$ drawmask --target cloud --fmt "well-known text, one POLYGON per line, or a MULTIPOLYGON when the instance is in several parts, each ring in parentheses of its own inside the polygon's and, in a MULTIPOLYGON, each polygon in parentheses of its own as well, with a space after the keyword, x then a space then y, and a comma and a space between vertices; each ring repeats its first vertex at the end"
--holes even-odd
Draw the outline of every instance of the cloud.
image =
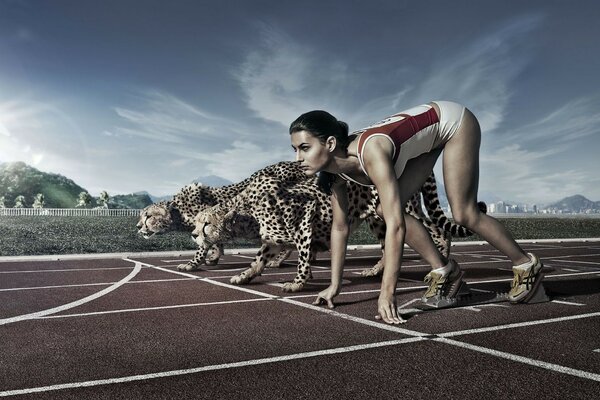
POLYGON ((56 171, 61 171, 60 167, 65 167, 63 161, 83 157, 86 152, 81 150, 82 136, 77 124, 56 100, 34 98, 32 95, 23 95, 6 101, 0 101, 0 160, 5 161, 23 161, 31 165, 39 167, 52 168, 56 171))
POLYGON ((299 115, 312 109, 325 108, 335 114, 340 110, 340 95, 352 81, 352 74, 342 61, 334 61, 318 53, 316 49, 300 44, 284 32, 266 24, 259 24, 261 41, 255 50, 249 53, 242 65, 232 73, 239 83, 244 94, 247 107, 263 120, 276 122, 286 127, 299 115))
POLYGON ((523 38, 541 25, 543 18, 538 15, 526 15, 514 19, 486 35, 481 36, 453 54, 446 54, 431 67, 428 78, 411 93, 411 97, 423 102, 434 99, 458 101, 468 106, 477 115, 483 132, 490 132, 498 128, 503 122, 507 106, 514 91, 515 78, 523 71, 532 58, 532 50, 523 38))
POLYGON ((501 192, 508 199, 533 202, 552 202, 574 194, 586 194, 594 200, 598 193, 600 180, 593 165, 598 163, 594 160, 585 163, 587 146, 596 147, 600 144, 600 111, 599 113, 600 98, 580 98, 569 101, 538 119, 493 137, 493 142, 488 140, 482 149, 481 161, 482 171, 481 186, 483 190, 501 192))
POLYGON ((153 141, 183 144, 191 140, 214 139, 245 135, 246 131, 241 124, 233 120, 212 114, 171 94, 155 90, 146 90, 136 93, 136 108, 118 106, 113 108, 115 112, 121 119, 120 124, 104 132, 105 135, 120 136, 132 136, 139 137, 153 141))
POLYGON ((243 64, 234 74, 246 97, 247 106, 261 118, 278 122, 286 126, 301 113, 311 109, 324 108, 336 115, 341 115, 353 126, 358 128, 408 107, 433 100, 455 100, 467 105, 476 112, 484 131, 488 132, 498 128, 502 124, 510 98, 514 93, 511 89, 515 79, 525 68, 532 57, 530 48, 524 44, 523 37, 539 27, 543 19, 540 15, 526 15, 513 19, 447 54, 440 53, 437 61, 428 66, 414 65, 412 69, 406 68, 399 55, 396 65, 393 53, 387 55, 386 68, 381 65, 355 65, 351 68, 351 62, 338 59, 333 63, 324 51, 304 45, 280 30, 265 24, 259 25, 261 39, 259 47, 248 54, 243 64), (344 97, 359 98, 361 103, 347 107, 352 101, 346 101, 344 97), (383 78, 397 83, 383 86, 383 78))
POLYGON ((579 140, 595 135, 600 134, 600 97, 586 97, 568 101, 557 109, 550 112, 545 116, 537 120, 520 127, 504 135, 510 140, 518 140, 522 142, 528 142, 549 147, 559 144, 566 145, 565 148, 577 145, 579 140))
MULTIPOLYGON (((119 124, 114 128, 104 131, 103 135, 116 143, 124 137, 136 143, 135 148, 125 149, 122 153, 130 153, 132 160, 139 159, 141 153, 154 163, 159 162, 165 167, 161 180, 171 174, 170 182, 175 174, 181 180, 180 187, 198 176, 212 174, 233 181, 238 181, 247 177, 256 170, 292 155, 286 134, 261 121, 247 121, 225 117, 208 112, 198 106, 185 101, 169 93, 153 90, 147 90, 136 93, 136 108, 119 106, 114 109, 119 118, 119 124)), ((140 171, 147 167, 147 161, 140 163, 132 163, 131 167, 140 171)))
POLYGON ((236 182, 248 177, 253 172, 268 165, 283 160, 291 160, 295 157, 290 147, 283 147, 269 146, 265 144, 261 146, 249 141, 244 141, 236 140, 227 147, 219 151, 207 153, 187 152, 181 152, 181 156, 201 161, 201 164, 196 163, 196 176, 205 175, 215 175, 236 182))

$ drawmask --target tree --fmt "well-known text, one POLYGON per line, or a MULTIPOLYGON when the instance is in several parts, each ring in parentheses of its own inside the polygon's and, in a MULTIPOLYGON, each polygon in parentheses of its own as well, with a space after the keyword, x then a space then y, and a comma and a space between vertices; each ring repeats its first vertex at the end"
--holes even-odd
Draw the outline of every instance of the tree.
POLYGON ((79 194, 78 201, 76 207, 82 207, 86 208, 89 207, 92 201, 92 196, 87 192, 82 192, 79 194))
POLYGON ((107 192, 108 191, 102 191, 99 198, 98 199, 98 203, 99 203, 101 208, 108 208, 108 203, 110 198, 107 192))
POLYGON ((15 203, 14 208, 25 208, 25 196, 21 195, 20 195, 15 198, 15 203))
POLYGON ((45 201, 44 196, 42 193, 38 193, 35 198, 33 205, 33 208, 44 208, 45 204, 45 201))
POLYGON ((5 198, 4 196, 0 196, 0 208, 6 208, 5 203, 5 198))

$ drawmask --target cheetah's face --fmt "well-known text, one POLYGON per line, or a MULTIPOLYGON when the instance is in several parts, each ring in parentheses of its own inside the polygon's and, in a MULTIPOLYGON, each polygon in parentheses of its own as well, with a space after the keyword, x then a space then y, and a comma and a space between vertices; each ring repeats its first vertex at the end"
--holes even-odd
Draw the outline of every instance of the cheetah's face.
POLYGON ((198 245, 219 243, 225 239, 224 236, 226 232, 225 222, 227 215, 217 206, 213 207, 198 213, 194 220, 194 225, 195 227, 192 233, 194 239, 198 245))
POLYGON ((147 239, 156 234, 161 234, 172 230, 174 225, 172 217, 167 205, 164 203, 158 203, 145 207, 140 213, 140 217, 138 223, 137 222, 138 233, 147 239))

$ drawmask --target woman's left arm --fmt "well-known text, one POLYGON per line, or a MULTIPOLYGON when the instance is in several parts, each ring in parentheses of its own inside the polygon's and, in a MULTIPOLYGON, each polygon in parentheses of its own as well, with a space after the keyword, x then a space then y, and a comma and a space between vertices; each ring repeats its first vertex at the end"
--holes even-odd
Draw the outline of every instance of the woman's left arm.
POLYGON ((404 322, 398 315, 397 310, 395 294, 401 263, 406 229, 403 212, 402 201, 392 159, 392 153, 393 149, 390 142, 384 138, 373 138, 365 149, 364 153, 365 168, 371 180, 375 185, 379 195, 382 212, 386 224, 384 269, 380 294, 378 304, 379 315, 386 323, 397 324, 404 322))

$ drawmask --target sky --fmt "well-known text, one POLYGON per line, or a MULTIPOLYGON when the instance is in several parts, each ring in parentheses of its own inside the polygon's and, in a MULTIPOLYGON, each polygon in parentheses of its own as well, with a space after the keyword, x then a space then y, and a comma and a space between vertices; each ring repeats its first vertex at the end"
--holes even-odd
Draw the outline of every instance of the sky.
MULTIPOLYGON (((410 107, 434 100, 450 100, 464 104, 478 117, 483 131, 480 158, 480 197, 488 201, 500 200, 543 205, 577 193, 599 202, 600 192, 600 3, 596 1, 436 0, 426 1, 377 0, 363 1, 184 1, 0 0, 0 162, 22 161, 42 171, 63 174, 96 196, 105 189, 111 195, 147 191, 156 196, 171 195, 198 177, 215 175, 236 183, 266 165, 294 158, 287 127, 301 112, 324 108, 356 130, 410 107)), ((441 177, 440 161, 434 171, 441 177)))

